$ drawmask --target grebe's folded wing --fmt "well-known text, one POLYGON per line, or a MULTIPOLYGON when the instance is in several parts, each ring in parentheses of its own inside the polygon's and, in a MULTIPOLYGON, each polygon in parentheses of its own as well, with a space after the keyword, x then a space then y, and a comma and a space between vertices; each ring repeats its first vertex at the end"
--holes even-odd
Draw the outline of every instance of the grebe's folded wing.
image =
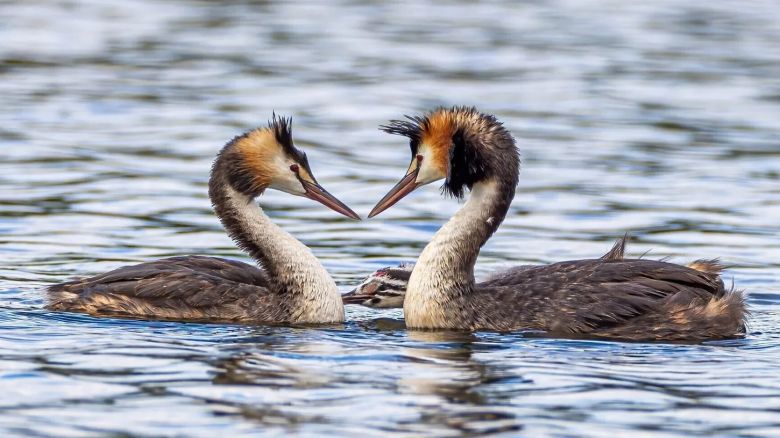
POLYGON ((93 277, 55 285, 49 288, 52 298, 51 308, 58 310, 77 310, 95 314, 105 313, 169 317, 179 317, 174 311, 188 317, 217 317, 228 319, 238 317, 240 313, 233 315, 232 308, 250 308, 259 304, 263 297, 270 293, 268 280, 264 272, 256 267, 240 262, 212 257, 196 256, 181 256, 124 267, 93 277), (170 315, 160 309, 172 309, 170 315))
POLYGON ((683 266, 659 261, 637 259, 608 262, 603 259, 570 261, 535 267, 514 272, 512 278, 517 283, 480 287, 480 300, 495 313, 515 312, 517 316, 503 315, 508 320, 528 318, 527 324, 545 330, 572 333, 585 333, 622 324, 632 319, 662 311, 665 316, 671 311, 705 306, 714 298, 721 298, 728 292, 717 272, 703 272, 683 266), (511 301, 515 306, 507 306, 511 301))
MULTIPOLYGON (((508 269, 491 273, 483 281, 479 283, 481 287, 497 286, 506 285, 519 284, 523 279, 527 279, 529 275, 533 275, 534 270, 543 268, 547 265, 519 265, 508 269)), ((628 234, 626 234, 616 241, 608 252, 601 257, 600 260, 607 261, 623 261, 625 250, 628 238, 628 234)))

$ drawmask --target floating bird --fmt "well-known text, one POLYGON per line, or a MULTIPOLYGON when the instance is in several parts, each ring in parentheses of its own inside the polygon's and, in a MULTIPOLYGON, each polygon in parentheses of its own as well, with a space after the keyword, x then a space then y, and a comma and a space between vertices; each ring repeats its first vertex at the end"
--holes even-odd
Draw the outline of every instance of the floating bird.
POLYGON ((390 266, 379 269, 364 279, 356 288, 342 296, 344 304, 357 304, 373 308, 402 308, 409 278, 414 267, 414 263, 403 263, 397 266, 390 266))
MULTIPOLYGON (((379 269, 368 276, 355 288, 342 296, 345 304, 357 304, 372 308, 402 308, 410 276, 415 264, 411 262, 405 262, 395 266, 390 266, 379 269)), ((497 285, 506 279, 510 279, 513 272, 533 267, 533 265, 520 265, 505 271, 491 274, 481 285, 497 285)))
POLYGON ((479 330, 535 330, 563 336, 588 336, 628 340, 695 341, 744 336, 746 312, 743 293, 725 288, 720 276, 723 266, 714 260, 701 260, 689 266, 644 259, 628 259, 623 256, 624 241, 604 257, 563 262, 510 271, 500 284, 475 283, 473 271, 480 249, 502 223, 514 196, 519 174, 519 154, 513 137, 494 116, 478 112, 475 108, 455 107, 437 109, 427 114, 390 122, 383 130, 409 138, 412 158, 406 174, 372 210, 368 217, 376 216, 419 187, 444 179, 443 192, 462 199, 467 189, 471 192, 468 201, 434 236, 419 257, 410 275, 403 304, 405 323, 409 328, 479 330))
POLYGON ((192 320, 258 323, 331 323, 345 320, 342 299, 335 283, 309 248, 273 223, 253 200, 267 189, 274 189, 314 200, 352 219, 359 219, 358 215, 319 185, 313 175, 305 154, 293 145, 291 119, 274 116, 267 127, 255 129, 233 139, 224 146, 214 162, 209 183, 209 195, 216 214, 231 238, 258 263, 259 267, 236 261, 213 257, 197 256, 173 257, 120 268, 101 275, 54 285, 48 288, 49 309, 103 315, 173 320, 192 320))
MULTIPOLYGON (((396 266, 389 266, 381 268, 372 273, 362 280, 360 284, 346 294, 342 295, 344 304, 355 304, 377 309, 402 308, 408 285, 409 278, 414 267, 414 262, 404 262, 396 266)), ((534 268, 534 265, 521 265, 506 271, 500 271, 489 275, 487 280, 480 282, 478 286, 483 287, 491 285, 501 285, 503 281, 512 284, 514 271, 534 268)), ((601 258, 622 258, 627 239, 627 236, 618 241, 609 253, 601 258)), ((701 267, 699 260, 686 266, 696 269, 701 267)))

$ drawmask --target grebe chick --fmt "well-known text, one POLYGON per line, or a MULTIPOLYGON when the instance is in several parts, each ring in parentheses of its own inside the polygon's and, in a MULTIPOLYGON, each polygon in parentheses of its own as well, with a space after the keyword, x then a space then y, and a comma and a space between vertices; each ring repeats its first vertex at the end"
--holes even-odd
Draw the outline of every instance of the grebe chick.
POLYGON ((474 108, 457 107, 449 109, 439 109, 425 115, 391 122, 383 130, 410 138, 412 159, 406 174, 374 208, 368 217, 377 215, 420 186, 444 179, 443 192, 461 199, 468 188, 471 194, 467 202, 434 236, 417 260, 410 277, 403 307, 406 325, 410 328, 480 330, 541 330, 557 336, 587 336, 627 340, 694 341, 744 336, 746 311, 742 293, 726 289, 720 276, 722 266, 714 262, 700 262, 697 269, 661 261, 615 257, 560 262, 514 272, 510 282, 500 285, 476 284, 473 276, 474 266, 481 247, 493 234, 506 216, 518 182, 519 156, 513 137, 494 116, 480 113, 474 108))
POLYGON ((331 323, 345 320, 341 296, 334 282, 318 260, 306 246, 272 222, 253 200, 267 189, 274 189, 314 200, 350 218, 359 219, 358 215, 320 186, 312 174, 305 154, 293 145, 290 120, 274 115, 267 128, 259 128, 234 138, 223 147, 213 165, 209 182, 209 195, 216 214, 232 239, 258 263, 259 267, 235 261, 212 257, 198 256, 173 257, 121 268, 93 277, 54 285, 48 288, 49 309, 103 315, 159 319, 220 321, 254 323, 331 323))
POLYGON ((373 308, 402 308, 409 278, 415 263, 403 263, 399 265, 381 268, 368 276, 355 288, 342 296, 344 304, 357 304, 373 308))

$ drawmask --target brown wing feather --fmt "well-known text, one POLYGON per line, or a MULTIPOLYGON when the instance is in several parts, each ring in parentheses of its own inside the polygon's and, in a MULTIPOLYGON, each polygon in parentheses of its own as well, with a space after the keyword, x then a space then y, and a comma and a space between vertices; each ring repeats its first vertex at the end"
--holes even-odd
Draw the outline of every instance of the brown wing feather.
POLYGON ((605 255, 601 257, 602 260, 607 261, 618 261, 623 260, 625 251, 626 244, 628 239, 628 232, 620 239, 618 239, 611 249, 605 255))
MULTIPOLYGON (((528 278, 528 274, 533 274, 536 269, 543 268, 548 265, 520 265, 506 270, 490 274, 485 281, 479 283, 477 287, 486 287, 508 285, 520 284, 523 280, 528 278), (525 277, 523 274, 525 271, 525 277)), ((618 239, 613 245, 611 249, 599 259, 605 261, 623 261, 625 249, 628 237, 626 233, 622 238, 618 239)), ((700 260, 694 263, 712 262, 700 260)))
POLYGON ((270 314, 277 314, 282 310, 270 291, 268 278, 263 271, 248 264, 219 258, 199 256, 184 256, 170 258, 124 267, 93 277, 55 285, 49 288, 50 308, 57 310, 78 311, 94 314, 109 314, 174 319, 217 319, 228 320, 261 319, 270 314))
POLYGON ((553 333, 586 334, 600 336, 639 339, 692 339, 698 337, 734 337, 744 330, 744 304, 739 293, 728 291, 724 286, 717 270, 698 270, 666 262, 636 259, 632 260, 616 260, 604 259, 569 261, 515 271, 511 277, 515 284, 484 287, 478 285, 479 298, 474 300, 477 327, 504 330, 522 328, 542 330, 553 333))

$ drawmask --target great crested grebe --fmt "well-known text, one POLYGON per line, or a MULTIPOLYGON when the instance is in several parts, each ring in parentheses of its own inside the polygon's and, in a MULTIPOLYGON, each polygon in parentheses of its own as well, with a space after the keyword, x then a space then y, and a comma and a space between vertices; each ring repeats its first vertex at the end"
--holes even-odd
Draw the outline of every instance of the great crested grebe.
MULTIPOLYGON (((381 268, 369 275, 355 288, 342 296, 345 304, 355 304, 377 309, 402 308, 410 276, 415 264, 411 262, 404 262, 396 266, 390 266, 381 268)), ((503 283, 513 284, 513 276, 517 271, 540 267, 532 265, 520 265, 504 271, 500 271, 489 274, 485 280, 477 284, 477 287, 503 285, 503 283)), ((623 257, 627 235, 618 240, 610 251, 601 258, 623 257)))
POLYGON ((236 261, 204 256, 185 256, 168 258, 121 268, 93 277, 54 285, 48 288, 50 309, 102 315, 166 319, 280 323, 328 323, 344 321, 342 298, 334 282, 318 260, 306 246, 276 225, 264 213, 253 200, 269 188, 312 199, 350 218, 360 219, 356 213, 321 187, 313 176, 305 154, 293 145, 290 120, 274 115, 267 128, 257 128, 233 139, 222 148, 213 165, 209 182, 209 195, 215 211, 230 237, 259 264, 260 268, 236 261))
MULTIPOLYGON (((395 266, 389 266, 381 268, 372 273, 362 280, 360 284, 348 293, 342 295, 344 304, 354 304, 377 309, 402 308, 410 276, 415 264, 411 262, 405 262, 395 266)), ((477 283, 476 287, 498 286, 505 284, 514 284, 514 274, 518 271, 528 269, 540 268, 542 266, 528 265, 520 265, 505 271, 500 271, 489 274, 486 280, 477 283)), ((610 251, 601 259, 622 259, 627 240, 627 235, 616 243, 610 251)), ((713 266, 714 261, 698 260, 685 266, 695 269, 701 269, 708 265, 713 266)))
MULTIPOLYGON (((415 264, 410 262, 406 262, 396 266, 390 266, 379 269, 368 276, 355 288, 342 296, 345 304, 356 304, 372 308, 403 308, 404 301, 409 280, 415 264)), ((490 274, 485 281, 478 283, 478 286, 501 285, 503 281, 510 281, 514 272, 534 267, 530 265, 520 265, 507 270, 490 274)))
POLYGON ((475 284, 473 269, 480 249, 505 218, 518 182, 519 156, 513 137, 494 116, 480 113, 474 108, 455 107, 450 109, 438 109, 423 116, 409 117, 407 121, 392 121, 381 129, 389 133, 407 136, 410 140, 412 159, 406 174, 374 208, 368 216, 373 217, 391 206, 416 188, 443 179, 443 191, 460 199, 467 188, 472 192, 468 201, 434 236, 419 257, 410 276, 403 306, 406 325, 411 328, 482 330, 540 330, 555 335, 591 336, 630 340, 692 341, 744 336, 746 311, 742 293, 726 289, 720 277, 722 266, 713 261, 700 261, 688 267, 660 261, 623 258, 621 250, 599 259, 567 261, 514 271, 499 285, 475 284))

